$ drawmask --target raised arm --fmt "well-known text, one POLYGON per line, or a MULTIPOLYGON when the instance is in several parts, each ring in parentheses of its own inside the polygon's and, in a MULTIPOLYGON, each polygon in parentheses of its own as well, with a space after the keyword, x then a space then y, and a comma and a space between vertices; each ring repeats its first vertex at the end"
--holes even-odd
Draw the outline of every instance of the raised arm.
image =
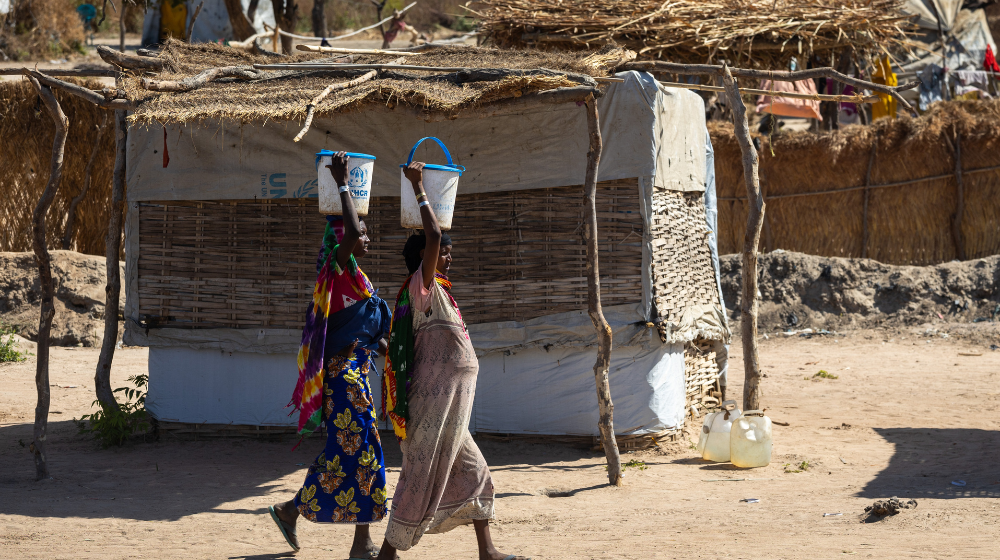
POLYGON ((439 224, 431 208, 427 197, 423 190, 422 175, 424 163, 420 162, 412 162, 404 170, 405 177, 410 180, 419 206, 424 230, 426 237, 426 243, 423 256, 422 271, 423 276, 422 280, 425 288, 431 288, 440 254, 440 247, 442 236, 439 224))
POLYGON ((331 172, 338 187, 343 211, 343 220, 345 231, 337 250, 336 259, 341 270, 345 270, 349 262, 354 249, 362 235, 360 227, 360 222, 347 185, 348 158, 346 152, 342 151, 333 155, 331 164, 326 166, 331 172))

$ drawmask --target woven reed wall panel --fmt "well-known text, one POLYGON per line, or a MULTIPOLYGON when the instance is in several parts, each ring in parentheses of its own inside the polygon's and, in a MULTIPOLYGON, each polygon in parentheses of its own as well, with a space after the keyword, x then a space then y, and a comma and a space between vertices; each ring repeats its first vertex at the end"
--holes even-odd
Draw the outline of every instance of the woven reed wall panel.
POLYGON ((685 193, 655 189, 652 202, 653 268, 653 299, 660 321, 677 324, 685 307, 697 304, 721 306, 708 242, 709 230, 707 225, 702 193, 685 193))
MULTIPOLYGON (((161 202, 140 204, 139 313, 166 327, 300 328, 315 279, 315 262, 325 222, 314 200, 271 200, 267 201, 161 202)), ((451 236, 455 246, 450 278, 467 324, 524 319, 586 308, 585 251, 581 235, 582 187, 559 188, 460 196, 451 236)), ((638 303, 642 298, 641 272, 643 231, 637 183, 633 180, 601 183, 598 190, 599 247, 603 305, 638 303)), ((385 299, 392 301, 407 272, 400 252, 409 231, 400 228, 399 199, 374 198, 367 219, 371 251, 360 264, 385 299)))
POLYGON ((704 397, 708 396, 719 377, 720 371, 713 342, 702 339, 697 339, 685 344, 684 354, 685 370, 686 405, 703 402, 704 397))
MULTIPOLYGON (((953 149, 957 135, 960 139, 965 203, 960 222, 966 260, 1000 254, 1000 232, 996 218, 1000 213, 1000 168, 1000 138, 997 126, 1000 100, 936 103, 920 118, 881 119, 870 126, 849 126, 835 132, 818 134, 799 132, 763 137, 759 173, 766 206, 760 249, 765 252, 781 249, 828 257, 867 257, 892 265, 933 265, 959 258, 951 224, 957 207, 956 157, 953 149), (868 246, 864 249, 864 186, 873 145, 876 149, 870 184, 874 186, 921 180, 915 183, 869 189, 868 246), (808 194, 847 188, 855 190, 818 194, 808 194)), ((740 151, 730 125, 709 124, 716 157, 717 192, 719 197, 719 254, 741 252, 748 213, 740 151)))

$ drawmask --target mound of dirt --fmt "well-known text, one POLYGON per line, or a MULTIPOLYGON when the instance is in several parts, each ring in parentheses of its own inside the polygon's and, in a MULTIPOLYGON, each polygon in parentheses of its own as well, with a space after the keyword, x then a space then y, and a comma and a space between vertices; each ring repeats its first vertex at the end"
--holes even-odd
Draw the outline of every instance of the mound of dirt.
POLYGON ((876 500, 872 505, 865 508, 865 513, 870 517, 882 517, 888 515, 896 515, 904 509, 909 509, 916 508, 917 504, 916 500, 910 499, 906 500, 902 500, 897 497, 883 500, 876 500))
MULTIPOLYGON (((763 332, 806 328, 836 330, 868 328, 917 326, 927 323, 964 323, 1000 321, 1000 256, 924 267, 887 265, 867 259, 829 258, 777 250, 759 257, 760 306, 759 329, 763 332)), ((741 297, 741 255, 724 255, 720 259, 721 278, 726 307, 737 330, 741 297)))
MULTIPOLYGON (((106 283, 105 258, 68 251, 52 251, 52 269, 55 292, 55 316, 50 337, 50 344, 64 346, 100 346, 103 339, 104 317, 106 297, 105 291, 106 283)), ((38 270, 33 253, 20 253, 0 252, 0 323, 15 326, 20 334, 29 340, 37 341, 41 291, 38 275, 38 270)), ((122 289, 120 310, 124 308, 124 291, 122 289)))

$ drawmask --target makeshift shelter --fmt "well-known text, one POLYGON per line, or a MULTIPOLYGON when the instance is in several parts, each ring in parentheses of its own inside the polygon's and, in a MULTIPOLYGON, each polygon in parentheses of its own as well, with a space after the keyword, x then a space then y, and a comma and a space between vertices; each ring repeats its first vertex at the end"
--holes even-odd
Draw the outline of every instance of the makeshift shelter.
POLYGON ((858 58, 900 48, 905 42, 906 14, 901 11, 899 0, 804 2, 789 0, 719 0, 711 3, 695 0, 664 2, 657 0, 483 0, 475 4, 482 30, 494 44, 505 47, 532 47, 586 50, 612 41, 635 50, 640 59, 661 59, 679 63, 717 63, 723 59, 735 64, 777 69, 786 68, 791 57, 810 58, 815 54, 827 59, 846 50, 858 58))
MULTIPOLYGON (((406 276, 400 249, 409 232, 399 226, 399 165, 418 138, 435 135, 448 145, 456 162, 469 168, 461 179, 451 235, 455 245, 451 279, 481 365, 471 429, 479 433, 596 436, 598 411, 594 387, 595 333, 587 312, 586 254, 583 239, 583 191, 588 135, 583 95, 597 94, 603 140, 597 196, 601 299, 614 336, 610 378, 617 431, 638 444, 680 428, 689 403, 709 400, 725 370, 729 333, 721 300, 715 237, 714 164, 701 98, 689 91, 663 88, 648 73, 624 72, 611 84, 605 79, 632 54, 617 47, 577 55, 443 46, 409 58, 406 64, 443 68, 438 72, 385 68, 373 79, 336 91, 315 106, 315 120, 300 144, 292 141, 312 99, 333 82, 342 84, 366 70, 260 70, 251 80, 213 82, 179 93, 175 81, 210 68, 251 65, 277 59, 216 46, 169 43, 159 56, 165 67, 156 82, 130 77, 124 89, 136 106, 128 133, 125 344, 150 346, 147 408, 164 429, 197 430, 199 424, 248 426, 250 430, 292 427, 285 407, 297 376, 295 359, 324 223, 317 206, 315 152, 344 149, 376 155, 368 226, 372 250, 361 266, 389 301, 406 276)), ((416 158, 432 162, 442 155, 421 147, 416 158)), ((351 56, 355 65, 385 60, 384 56, 351 56)), ((291 63, 321 61, 313 54, 280 59, 291 63)))

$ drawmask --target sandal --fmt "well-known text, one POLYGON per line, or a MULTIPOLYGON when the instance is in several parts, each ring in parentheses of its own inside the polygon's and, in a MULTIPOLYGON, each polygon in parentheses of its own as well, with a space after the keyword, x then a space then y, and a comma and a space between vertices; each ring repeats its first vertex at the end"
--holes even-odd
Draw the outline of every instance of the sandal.
POLYGON ((297 537, 294 528, 280 519, 275 510, 274 506, 269 506, 268 509, 271 517, 277 525, 282 535, 288 544, 296 552, 300 550, 300 547, 297 541, 297 537))

